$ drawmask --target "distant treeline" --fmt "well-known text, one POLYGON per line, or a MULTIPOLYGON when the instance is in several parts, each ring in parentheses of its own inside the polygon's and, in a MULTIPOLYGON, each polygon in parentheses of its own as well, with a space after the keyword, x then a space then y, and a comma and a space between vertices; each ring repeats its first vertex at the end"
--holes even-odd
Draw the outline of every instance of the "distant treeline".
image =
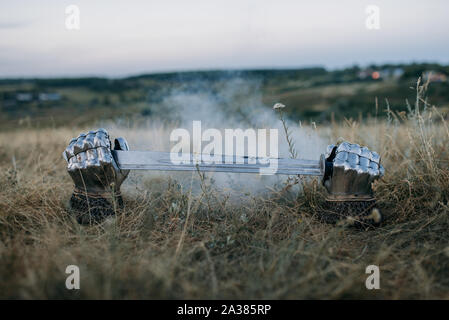
POLYGON ((173 104, 170 98, 180 93, 187 96, 198 95, 198 99, 206 98, 215 101, 228 111, 238 108, 244 108, 252 96, 262 105, 269 107, 278 102, 287 105, 286 113, 289 118, 300 121, 328 121, 336 119, 384 116, 387 109, 396 112, 407 111, 410 103, 414 102, 416 93, 413 89, 419 77, 432 83, 428 91, 428 103, 449 110, 449 66, 431 63, 415 63, 411 64, 394 64, 372 65, 364 67, 355 66, 338 70, 330 70, 320 67, 292 69, 224 70, 154 73, 121 78, 92 77, 78 78, 48 78, 0 79, 0 126, 13 128, 24 119, 29 119, 41 125, 64 125, 68 123, 89 123, 95 119, 108 119, 132 117, 167 117, 167 108, 173 104), (229 91, 233 91, 232 99, 228 97, 229 91))
POLYGON ((201 80, 202 81, 219 81, 237 77, 248 78, 254 78, 260 80, 264 83, 289 79, 303 80, 311 78, 321 78, 316 84, 323 84, 345 82, 357 80, 357 76, 360 71, 364 69, 382 70, 387 69, 403 69, 401 79, 417 78, 421 76, 423 72, 431 70, 437 71, 449 75, 449 65, 442 65, 434 63, 415 63, 411 64, 393 64, 371 65, 366 68, 355 66, 339 70, 327 70, 321 67, 294 69, 227 70, 197 71, 143 74, 136 76, 115 79, 98 77, 72 78, 58 78, 44 79, 38 78, 8 79, 0 79, 0 85, 26 83, 32 83, 38 88, 53 87, 51 88, 76 87, 85 87, 95 91, 111 91, 116 92, 125 91, 139 86, 141 80, 147 80, 156 82, 160 84, 166 83, 175 84, 201 80))

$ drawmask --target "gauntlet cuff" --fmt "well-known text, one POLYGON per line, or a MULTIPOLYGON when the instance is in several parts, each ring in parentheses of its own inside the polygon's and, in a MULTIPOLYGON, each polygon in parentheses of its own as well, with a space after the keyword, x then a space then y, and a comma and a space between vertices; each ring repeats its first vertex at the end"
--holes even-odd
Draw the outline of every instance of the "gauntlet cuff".
POLYGON ((120 192, 91 193, 75 188, 70 200, 70 206, 74 213, 77 221, 81 224, 89 224, 101 222, 106 217, 114 215, 117 209, 123 208, 123 200, 120 192))

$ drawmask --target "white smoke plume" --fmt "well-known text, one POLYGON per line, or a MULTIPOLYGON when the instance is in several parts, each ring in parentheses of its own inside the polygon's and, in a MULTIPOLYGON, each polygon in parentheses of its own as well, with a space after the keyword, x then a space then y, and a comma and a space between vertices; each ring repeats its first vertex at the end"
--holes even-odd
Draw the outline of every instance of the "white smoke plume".
MULTIPOLYGON (((225 129, 278 129, 279 135, 278 147, 280 157, 289 157, 289 150, 282 125, 277 111, 263 103, 259 80, 245 79, 236 77, 212 83, 206 82, 189 83, 183 86, 174 88, 159 103, 150 103, 152 114, 145 125, 132 126, 128 129, 118 122, 111 131, 116 136, 122 135, 126 138, 133 150, 143 150, 170 151, 170 131, 176 128, 184 128, 192 133, 192 122, 196 120, 201 121, 202 131, 211 128, 220 129, 223 133, 225 129)), ((238 174, 210 173, 215 182, 215 186, 224 190, 231 190, 237 193, 245 192, 258 193, 280 186, 287 176, 261 176, 257 174, 238 174)), ((286 120, 299 157, 306 159, 318 159, 325 150, 328 143, 313 125, 303 125, 286 120)), ((164 176, 169 175, 179 180, 188 181, 191 177, 191 173, 179 173, 161 172, 145 173, 141 171, 132 173, 136 181, 145 176, 164 176)))

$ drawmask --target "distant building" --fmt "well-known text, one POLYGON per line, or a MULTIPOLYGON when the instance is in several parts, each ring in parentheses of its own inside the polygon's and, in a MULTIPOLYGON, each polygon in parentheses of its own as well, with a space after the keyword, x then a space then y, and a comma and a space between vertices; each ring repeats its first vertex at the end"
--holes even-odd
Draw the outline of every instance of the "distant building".
POLYGON ((423 72, 423 81, 432 83, 433 82, 447 82, 447 76, 441 72, 430 70, 423 72))
POLYGON ((404 70, 401 68, 394 68, 392 72, 392 77, 396 79, 400 78, 404 73, 404 70))
POLYGON ((16 100, 22 102, 28 102, 33 100, 33 94, 31 93, 17 93, 16 96, 16 100))
POLYGON ((390 68, 378 69, 368 68, 361 70, 358 74, 358 78, 362 80, 368 79, 379 80, 396 79, 400 78, 403 74, 404 72, 402 68, 390 68))
POLYGON ((39 101, 57 101, 61 99, 61 95, 58 93, 40 93, 38 96, 39 101))
POLYGON ((370 69, 363 69, 358 72, 358 78, 362 80, 364 80, 372 77, 371 76, 371 75, 373 71, 370 69))

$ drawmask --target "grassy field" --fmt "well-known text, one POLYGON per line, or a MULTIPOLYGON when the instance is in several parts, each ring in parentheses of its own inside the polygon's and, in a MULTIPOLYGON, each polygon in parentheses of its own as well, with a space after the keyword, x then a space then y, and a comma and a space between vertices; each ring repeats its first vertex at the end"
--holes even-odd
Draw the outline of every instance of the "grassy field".
MULTIPOLYGON (((87 127, 28 129, 0 132, 0 279, 0 298, 96 298, 177 298, 290 299, 313 298, 386 298, 390 299, 417 298, 449 299, 449 128, 437 109, 427 106, 419 93, 416 103, 408 113, 391 113, 383 120, 334 122, 325 128, 318 126, 316 134, 330 134, 333 139, 341 137, 353 142, 367 145, 381 154, 387 175, 374 185, 379 207, 387 219, 379 228, 366 230, 354 228, 344 224, 335 226, 321 223, 316 217, 324 201, 324 190, 318 180, 302 181, 303 192, 295 193, 290 183, 263 193, 239 193, 240 201, 230 200, 232 191, 216 188, 211 177, 196 174, 183 176, 187 184, 171 176, 132 176, 124 184, 125 209, 99 225, 86 227, 78 225, 68 211, 67 204, 73 188, 61 155, 69 140, 87 127), (65 267, 72 264, 80 266, 82 289, 70 291, 65 288, 65 267), (380 266, 380 290, 366 290, 365 285, 365 268, 372 264, 380 266)), ((168 129, 161 125, 151 130, 116 128, 110 133, 127 137, 131 143, 145 132, 155 150, 168 129)))

